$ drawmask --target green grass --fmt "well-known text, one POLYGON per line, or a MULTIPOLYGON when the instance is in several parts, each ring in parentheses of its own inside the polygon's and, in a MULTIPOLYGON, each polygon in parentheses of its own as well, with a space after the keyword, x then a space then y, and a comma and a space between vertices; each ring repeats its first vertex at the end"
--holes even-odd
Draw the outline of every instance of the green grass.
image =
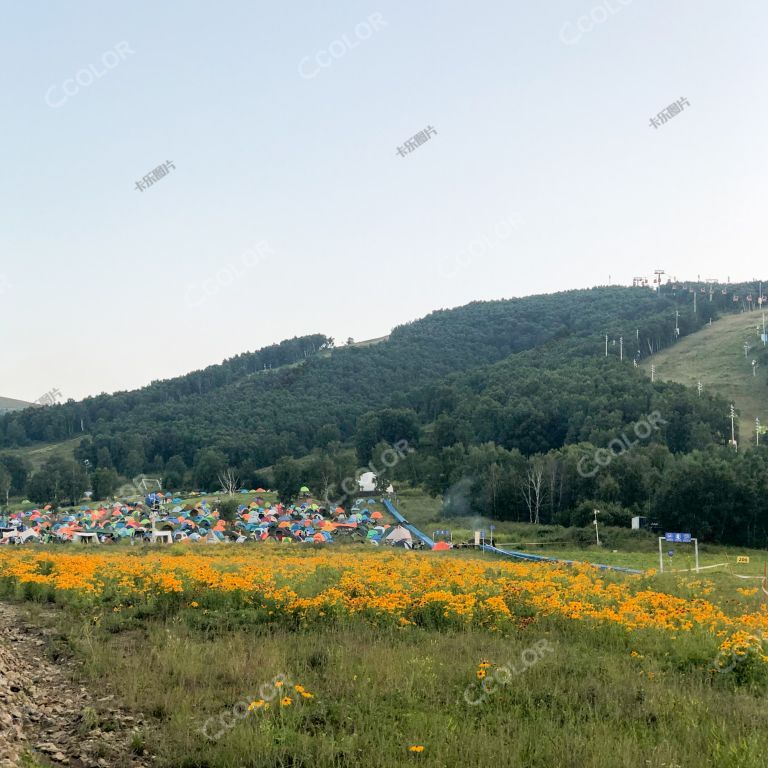
POLYGON ((54 456, 58 456, 68 460, 72 460, 74 456, 74 451, 85 435, 82 435, 67 441, 41 444, 36 444, 33 446, 16 449, 8 449, 8 452, 22 456, 28 460, 31 464, 33 471, 38 471, 46 461, 54 456))
MULTIPOLYGON (((621 566, 646 570, 659 568, 658 535, 647 531, 632 531, 628 529, 600 526, 601 546, 596 546, 594 529, 497 521, 482 516, 447 518, 441 518, 442 501, 427 496, 416 490, 405 489, 399 493, 398 508, 408 521, 430 536, 437 530, 452 530, 454 543, 474 541, 474 530, 483 530, 490 538, 490 524, 495 526, 494 536, 498 546, 557 558, 621 566)), ((711 566, 725 564, 715 570, 735 573, 741 575, 762 576, 768 564, 768 551, 708 544, 699 544, 699 564, 703 569, 702 574, 709 574, 711 566), (741 555, 749 556, 749 564, 738 564, 735 559, 741 555)), ((693 570, 695 565, 693 544, 672 544, 662 542, 665 571, 693 570), (671 559, 667 554, 671 549, 675 552, 671 559)))
POLYGON ((656 365, 656 376, 661 380, 670 380, 695 388, 698 381, 702 382, 705 392, 715 393, 734 403, 740 411, 739 429, 742 443, 754 440, 755 417, 760 417, 762 423, 768 423, 768 368, 764 366, 758 368, 757 377, 753 375, 751 363, 757 347, 763 348, 757 327, 762 327, 762 312, 754 311, 725 317, 684 338, 678 343, 646 359, 640 366, 650 375, 650 365, 656 365), (746 341, 753 348, 746 359, 743 346, 746 341))
POLYGON ((282 766, 314 768, 422 766, 525 766, 529 768, 636 768, 682 766, 761 768, 768 753, 768 719, 762 683, 707 671, 708 656, 696 636, 662 637, 652 632, 630 634, 618 628, 540 619, 503 636, 489 632, 377 629, 358 621, 335 627, 296 630, 261 624, 230 630, 212 620, 203 631, 180 614, 172 619, 148 618, 135 629, 109 632, 72 612, 42 612, 33 606, 34 621, 55 623, 81 662, 82 680, 101 695, 115 693, 122 707, 144 715, 149 724, 134 738, 158 757, 158 768, 234 768, 244 766, 282 766), (239 717, 237 706, 274 693, 271 683, 278 675, 305 687, 315 697, 281 708, 273 697, 271 710, 239 717), (479 662, 485 658, 496 668, 510 664, 512 672, 489 684, 485 697, 475 675, 479 662), (527 669, 522 658, 544 642, 545 648, 527 669), (419 755, 407 751, 413 745, 425 746, 419 755))

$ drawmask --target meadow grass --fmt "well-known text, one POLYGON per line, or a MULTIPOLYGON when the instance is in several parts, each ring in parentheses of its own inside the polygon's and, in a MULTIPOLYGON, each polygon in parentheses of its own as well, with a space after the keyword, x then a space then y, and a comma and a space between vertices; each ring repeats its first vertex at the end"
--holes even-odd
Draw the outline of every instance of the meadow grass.
POLYGON ((262 625, 239 630, 193 627, 179 615, 171 620, 149 619, 138 629, 110 634, 68 614, 56 613, 54 618, 82 663, 84 679, 97 689, 116 693, 123 705, 149 719, 143 737, 160 766, 191 768, 234 768, 238 766, 398 766, 410 763, 432 766, 540 766, 575 767, 716 766, 720 768, 759 768, 768 752, 768 720, 761 686, 737 686, 734 675, 706 672, 680 660, 702 653, 695 638, 680 638, 673 663, 662 646, 648 654, 653 637, 637 638, 645 653, 633 652, 636 643, 615 628, 599 629, 539 621, 506 636, 483 632, 377 629, 358 622, 329 628, 293 631, 262 625), (270 711, 255 711, 243 718, 231 713, 238 702, 256 700, 277 674, 313 693, 313 697, 282 708, 274 698, 270 711), (485 697, 475 672, 484 658, 495 667, 511 663, 512 680, 489 686, 485 697), (525 651, 545 639, 552 649, 526 669, 521 661, 525 651), (423 753, 409 752, 410 746, 424 746, 423 753))
MULTIPOLYGON (((149 594, 128 609, 114 611, 113 602, 62 600, 63 609, 28 602, 35 622, 55 625, 60 638, 48 651, 75 654, 83 680, 101 695, 112 692, 126 709, 145 716, 141 740, 163 768, 234 768, 242 766, 341 767, 362 765, 385 768, 413 764, 432 766, 621 767, 717 766, 721 768, 759 768, 768 753, 768 713, 765 708, 766 666, 744 663, 724 672, 716 672, 712 635, 704 631, 665 631, 538 614, 525 609, 500 630, 468 625, 462 628, 425 614, 418 625, 372 624, 364 614, 335 616, 333 621, 303 625, 244 608, 228 594, 211 591, 197 607, 187 602, 169 604, 149 594), (247 704, 261 700, 271 705, 247 712, 247 704), (291 695, 291 704, 279 706, 285 690, 291 695)), ((619 574, 606 574, 598 579, 628 590, 649 588, 695 602, 704 595, 731 616, 760 611, 758 591, 737 592, 744 585, 727 574, 703 577, 669 574, 632 581, 619 574)), ((332 565, 320 567, 295 588, 310 595, 334 585, 339 575, 332 565)), ((401 553, 402 562, 449 560, 469 568, 479 559, 471 551, 442 554, 401 553)), ((267 547, 283 572, 320 550, 267 547)), ((6 586, 5 595, 45 601, 56 597, 48 587, 32 583, 24 592, 6 586)), ((248 548, 225 547, 206 550, 206 561, 242 557, 248 548)), ((151 562, 157 553, 144 549, 131 553, 130 562, 151 562)), ((200 550, 176 547, 163 551, 174 560, 200 550)), ((392 567, 387 552, 370 555, 384 567, 392 567)), ((125 551, 114 551, 108 557, 125 561, 125 551)), ((485 554, 480 563, 493 566, 493 558, 485 554)), ((350 547, 340 554, 369 551, 350 547)))
POLYGON ((705 392, 717 394, 736 404, 741 414, 738 424, 741 443, 754 443, 755 418, 763 415, 768 372, 759 366, 754 376, 751 364, 756 347, 762 347, 758 330, 762 325, 762 311, 756 310, 722 317, 717 321, 682 339, 677 343, 645 359, 639 366, 650 376, 650 364, 656 365, 656 377, 661 380, 670 380, 695 388, 700 380, 705 392), (753 351, 745 357, 743 345, 746 341, 753 351))

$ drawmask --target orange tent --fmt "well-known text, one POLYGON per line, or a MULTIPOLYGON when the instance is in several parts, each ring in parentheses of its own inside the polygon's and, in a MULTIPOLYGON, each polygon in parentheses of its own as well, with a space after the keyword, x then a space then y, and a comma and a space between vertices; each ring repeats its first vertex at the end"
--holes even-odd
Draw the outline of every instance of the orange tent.
POLYGON ((433 547, 431 548, 434 550, 447 550, 451 549, 449 543, 444 541, 440 541, 440 542, 435 543, 433 547))

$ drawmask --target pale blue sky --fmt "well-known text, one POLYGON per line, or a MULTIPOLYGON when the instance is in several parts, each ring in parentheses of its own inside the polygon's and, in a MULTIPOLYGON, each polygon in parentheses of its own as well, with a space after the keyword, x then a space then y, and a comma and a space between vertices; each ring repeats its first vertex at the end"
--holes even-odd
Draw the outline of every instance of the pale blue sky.
POLYGON ((54 386, 70 397, 139 386, 298 334, 324 332, 340 340, 380 336, 397 324, 471 300, 507 297, 630 279, 659 267, 682 277, 748 279, 761 272, 768 179, 766 65, 768 5, 756 0, 725 4, 707 0, 554 0, 550 2, 198 2, 6 2, 0 34, 2 173, 0 177, 0 395, 33 400, 54 386), (683 96, 691 106, 656 130, 649 118, 683 96), (438 134, 403 158, 395 149, 430 124, 438 134), (141 193, 134 183, 166 160, 176 169, 141 193))

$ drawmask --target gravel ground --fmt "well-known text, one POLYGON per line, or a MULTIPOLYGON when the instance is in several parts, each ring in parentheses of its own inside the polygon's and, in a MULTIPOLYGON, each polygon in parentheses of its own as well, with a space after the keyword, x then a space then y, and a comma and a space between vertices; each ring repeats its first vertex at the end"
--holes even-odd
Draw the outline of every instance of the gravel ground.
POLYGON ((72 660, 64 659, 53 662, 47 652, 54 645, 55 631, 31 624, 23 607, 0 603, 0 768, 16 768, 20 766, 69 766, 73 768, 142 768, 153 765, 151 758, 142 747, 141 734, 143 719, 141 713, 130 714, 120 710, 112 695, 99 696, 76 682, 77 666, 72 660))

